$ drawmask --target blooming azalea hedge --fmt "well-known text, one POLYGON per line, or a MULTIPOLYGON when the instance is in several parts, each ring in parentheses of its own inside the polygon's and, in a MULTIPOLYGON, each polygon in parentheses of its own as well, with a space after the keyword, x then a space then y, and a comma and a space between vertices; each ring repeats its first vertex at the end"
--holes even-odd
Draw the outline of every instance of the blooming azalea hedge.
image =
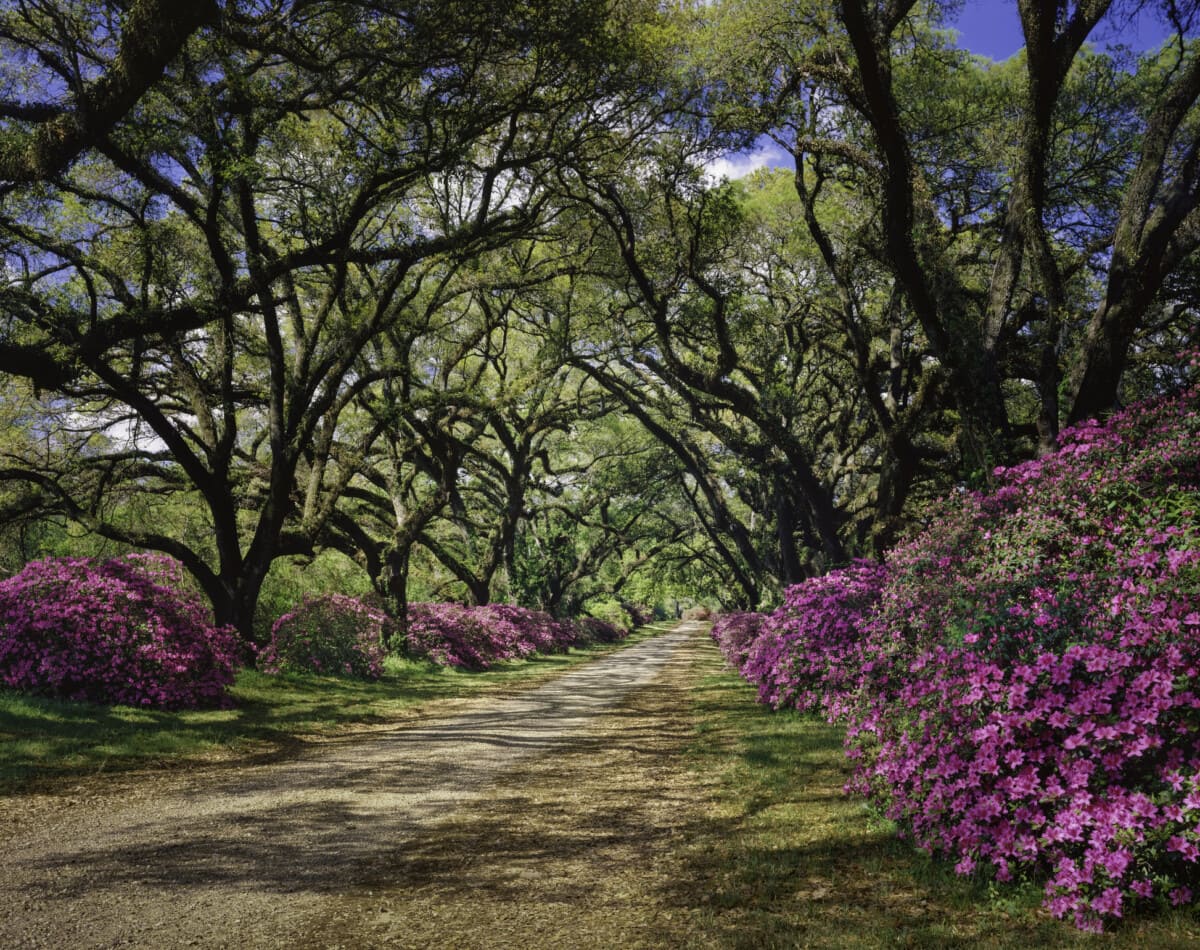
POLYGON ((258 667, 266 673, 307 672, 371 680, 378 680, 382 675, 386 653, 385 640, 390 628, 389 617, 382 611, 350 596, 334 594, 315 597, 306 597, 296 609, 280 617, 273 625, 270 641, 258 657, 258 667))
POLYGON ((441 664, 476 670, 487 669, 497 661, 524 657, 534 653, 565 652, 569 647, 594 642, 614 642, 623 638, 626 632, 607 622, 593 618, 581 623, 557 619, 546 613, 505 604, 492 604, 470 607, 449 603, 418 603, 409 605, 403 647, 408 655, 441 664))
POLYGON ((818 711, 847 725, 848 752, 859 765, 853 787, 877 801, 921 847, 950 858, 959 872, 1043 881, 1049 910, 1092 931, 1142 905, 1192 903, 1200 882, 1200 393, 1194 390, 1065 432, 1058 454, 996 473, 1000 487, 991 494, 959 493, 946 501, 924 530, 891 553, 886 568, 860 564, 790 589, 785 603, 747 641, 754 622, 724 617, 713 629, 726 654, 771 704, 818 711))
POLYGON ((182 567, 172 559, 156 555, 136 555, 111 560, 53 559, 30 562, 20 573, 0 583, 0 684, 8 688, 66 699, 161 708, 189 708, 221 704, 238 664, 240 645, 232 630, 215 627, 201 598, 187 591, 182 567))
POLYGON ((752 612, 730 612, 721 614, 715 619, 711 628, 711 634, 729 664, 740 671, 748 659, 750 650, 768 617, 764 614, 752 612))
MULTIPOLYGON (((188 708, 225 703, 225 690, 233 681, 243 645, 232 629, 214 627, 202 600, 189 590, 181 564, 161 555, 133 555, 112 560, 58 559, 30 562, 20 574, 0 583, 0 686, 73 700, 171 708, 188 708)), ((452 604, 411 604, 407 629, 398 647, 410 655, 441 664, 483 670, 500 660, 565 651, 572 646, 622 640, 628 631, 597 617, 568 622, 537 611, 504 604, 469 607, 452 604)), ((367 679, 380 679, 393 625, 384 611, 349 596, 334 594, 308 598, 273 624, 270 642, 258 653, 258 667, 266 673, 307 672, 367 679)))

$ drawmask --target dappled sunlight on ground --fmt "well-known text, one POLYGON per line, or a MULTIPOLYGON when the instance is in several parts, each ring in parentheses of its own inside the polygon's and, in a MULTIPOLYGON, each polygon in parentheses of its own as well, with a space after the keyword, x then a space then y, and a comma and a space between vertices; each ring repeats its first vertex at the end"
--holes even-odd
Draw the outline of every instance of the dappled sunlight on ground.
POLYGON ((299 756, 257 766, 132 782, 128 802, 62 801, 58 810, 27 827, 5 827, 0 944, 7 946, 146 946, 519 948, 1028 947, 1083 945, 1185 947, 1196 943, 1184 918, 1091 939, 1037 911, 1038 895, 989 894, 986 886, 963 881, 896 839, 894 830, 841 791, 849 773, 839 729, 790 713, 771 714, 730 674, 706 636, 695 627, 620 652, 517 696, 449 703, 442 715, 325 740, 299 756))
POLYGON ((410 725, 325 740, 297 758, 185 780, 128 808, 112 801, 48 814, 35 827, 6 826, 0 894, 10 911, 0 924, 0 942, 33 946, 104 945, 121 941, 157 945, 229 945, 234 935, 214 927, 206 908, 223 905, 236 926, 236 943, 269 945, 294 931, 306 914, 320 915, 323 900, 396 864, 411 843, 483 795, 496 778, 530 760, 552 757, 631 693, 652 682, 689 634, 669 633, 567 673, 545 685, 512 697, 486 699, 410 725))

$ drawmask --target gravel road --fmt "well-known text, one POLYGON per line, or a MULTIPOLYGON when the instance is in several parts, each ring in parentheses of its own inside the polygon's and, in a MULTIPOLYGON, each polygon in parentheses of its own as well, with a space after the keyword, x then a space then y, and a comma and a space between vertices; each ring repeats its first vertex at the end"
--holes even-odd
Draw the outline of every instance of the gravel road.
POLYGON ((455 714, 334 739, 297 758, 268 764, 146 776, 113 785, 115 791, 97 796, 81 785, 78 796, 55 796, 50 806, 31 809, 14 800, 0 802, 0 948, 154 947, 283 947, 302 942, 313 922, 329 918, 324 909, 387 872, 414 842, 436 838, 438 828, 531 760, 544 759, 585 733, 596 720, 660 677, 665 666, 699 635, 701 625, 688 625, 595 661, 512 699, 484 699, 455 709, 455 714))

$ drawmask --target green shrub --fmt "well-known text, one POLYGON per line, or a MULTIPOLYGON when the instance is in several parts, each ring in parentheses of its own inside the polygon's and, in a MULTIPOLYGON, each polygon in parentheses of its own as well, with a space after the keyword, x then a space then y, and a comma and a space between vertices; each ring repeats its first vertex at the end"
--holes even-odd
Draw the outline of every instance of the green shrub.
POLYGON ((372 680, 381 678, 386 651, 383 644, 389 628, 389 619, 384 612, 340 593, 305 599, 297 609, 279 618, 274 624, 270 642, 259 655, 258 667, 267 673, 292 672, 308 672, 372 680))

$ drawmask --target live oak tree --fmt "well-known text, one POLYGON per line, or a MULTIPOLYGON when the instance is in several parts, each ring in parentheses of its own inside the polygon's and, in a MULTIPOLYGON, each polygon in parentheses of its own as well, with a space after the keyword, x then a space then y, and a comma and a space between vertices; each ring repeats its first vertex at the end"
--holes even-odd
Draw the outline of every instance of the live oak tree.
POLYGON ((550 286, 573 281, 561 268, 568 258, 537 243, 503 249, 487 256, 488 267, 473 266, 439 288, 441 293, 426 302, 423 319, 406 321, 378 340, 364 364, 390 367, 384 380, 359 397, 359 410, 380 432, 354 478, 344 489, 324 539, 362 562, 397 617, 404 617, 413 555, 421 551, 435 559, 454 582, 441 588, 446 594, 482 604, 499 595, 554 612, 577 609, 589 595, 616 595, 633 574, 683 534, 678 525, 665 524, 656 509, 677 483, 661 468, 635 464, 648 455, 658 459, 659 445, 639 426, 614 412, 617 403, 600 387, 560 359, 562 292, 550 286))
POLYGON ((678 555, 683 544, 696 538, 697 530, 682 497, 678 464, 660 443, 628 416, 616 412, 578 424, 562 435, 563 454, 555 469, 557 478, 531 506, 517 536, 517 551, 510 585, 517 602, 557 614, 575 614, 592 604, 630 599, 637 580, 662 561, 678 555))
POLYGON ((628 411, 648 417, 649 392, 670 390, 682 403, 659 398, 660 435, 683 459, 690 455, 678 435, 680 419, 705 429, 772 489, 742 487, 742 496, 773 500, 780 548, 775 556, 754 549, 744 527, 714 515, 750 573, 791 580, 856 551, 886 550, 906 521, 911 496, 945 488, 947 474, 986 479, 992 463, 1054 448, 1060 423, 1113 406, 1124 360, 1098 363, 1097 326, 1116 326, 1105 302, 1128 266, 1144 291, 1116 349, 1128 355, 1137 333, 1162 339, 1173 325, 1182 348, 1193 305, 1155 297, 1195 254, 1188 218, 1194 181, 1194 104, 1188 67, 1197 51, 1186 39, 1187 7, 1175 6, 1176 43, 1143 58, 1140 68, 1082 47, 1109 5, 1022 5, 1020 12, 1031 51, 1024 59, 993 66, 954 49, 925 9, 909 4, 708 4, 700 16, 715 22, 693 49, 703 89, 677 111, 707 118, 694 129, 678 122, 632 170, 588 169, 570 181, 573 196, 593 212, 614 241, 621 335, 580 358, 625 393, 628 411), (793 156, 791 217, 808 235, 768 247, 735 200, 688 174, 713 149, 767 132, 793 156), (1162 185, 1155 194, 1139 193, 1170 254, 1147 253, 1124 265, 1116 241, 1139 168, 1162 185), (1082 381, 1090 365, 1102 365, 1107 394, 1096 404, 1082 381))
POLYGON ((477 437, 464 446, 459 477, 451 484, 445 516, 428 526, 420 535, 421 543, 460 581, 471 603, 486 603, 498 592, 512 588, 518 540, 533 511, 561 496, 566 482, 579 475, 579 461, 573 461, 563 438, 579 425, 607 414, 611 409, 602 392, 556 360, 557 352, 533 327, 525 326, 519 290, 481 296, 475 302, 486 329, 474 348, 471 387, 479 421, 477 437))
POLYGON ((1026 49, 1019 62, 994 67, 955 50, 937 27, 943 5, 907 2, 780 5, 752 0, 718 5, 716 16, 754 37, 714 72, 732 88, 727 119, 772 136, 793 154, 802 198, 823 172, 853 184, 875 229, 870 251, 886 265, 941 367, 962 418, 964 445, 977 467, 1016 453, 1026 432, 1009 417, 1009 379, 1028 380, 1040 398, 1036 426, 1043 451, 1053 446, 1059 422, 1111 409, 1134 335, 1148 320, 1165 277, 1195 252, 1196 153, 1195 4, 1161 4, 1176 37, 1136 65, 1140 87, 1131 95, 1129 77, 1085 49, 1102 24, 1119 26, 1147 4, 1018 2, 1026 49), (1119 204, 1120 211, 1086 234, 1078 225, 1119 204), (1090 122, 1108 151, 1099 155, 1082 132, 1090 122), (1058 404, 1063 381, 1069 381, 1066 406, 1058 404), (1091 311, 1083 334, 1078 314, 1091 311), (991 133, 998 124, 1008 131, 999 139, 991 133))
MULTIPOLYGON (((274 556, 312 545, 353 467, 323 464, 337 433, 342 459, 365 452, 375 434, 369 426, 342 440, 341 415, 373 378, 356 374, 358 358, 372 340, 405 317, 422 284, 451 262, 508 240, 536 221, 544 165, 585 136, 596 117, 605 74, 603 21, 577 4, 383 4, 368 9, 344 4, 282 4, 252 23, 229 17, 185 43, 165 79, 145 91, 123 121, 89 131, 92 148, 63 173, 8 195, 1 223, 12 277, 3 289, 6 329, 0 344, 0 365, 64 396, 97 419, 114 412, 134 414, 146 433, 127 452, 66 459, 58 472, 8 471, 41 485, 67 514, 106 536, 179 556, 209 594, 218 617, 249 635, 259 589, 274 556), (214 552, 204 551, 146 525, 121 524, 109 517, 103 487, 121 481, 195 493, 211 524, 214 552), (580 24, 598 27, 587 44, 578 44, 580 24), (303 463, 309 481, 296 483, 303 463)), ((82 20, 72 31, 36 33, 42 59, 66 58, 104 26, 82 20)))
MULTIPOLYGON (((1179 4, 1175 12, 1181 27, 1176 38, 1156 57, 1139 63, 1147 87, 1140 126, 1140 148, 1131 171, 1122 183, 1104 294, 1088 322, 1080 356, 1070 369, 1071 396, 1068 421, 1077 421, 1108 410, 1118 399, 1120 381, 1138 333, 1155 325, 1155 303, 1171 292, 1171 277, 1182 268, 1191 267, 1200 244, 1200 41, 1195 38, 1195 26, 1200 17, 1195 4, 1179 4), (1194 26, 1190 40, 1182 28, 1183 16, 1194 26)), ((1184 304, 1194 312, 1195 296, 1184 304)), ((1181 298, 1164 301, 1173 307, 1181 298)))
MULTIPOLYGON (((662 445, 671 464, 660 462, 675 483, 675 502, 683 502, 695 518, 690 533, 675 530, 684 522, 676 520, 670 536, 689 534, 697 539, 691 557, 698 559, 700 550, 722 562, 723 573, 733 577, 742 603, 758 603, 763 572, 762 558, 735 508, 735 499, 709 467, 711 436, 695 429, 678 394, 638 363, 654 345, 654 333, 637 315, 641 298, 627 292, 627 270, 616 250, 608 226, 596 216, 592 201, 599 186, 611 197, 616 194, 575 169, 560 182, 561 198, 570 210, 561 218, 556 244, 574 246, 576 264, 569 278, 558 285, 553 298, 541 302, 548 333, 557 342, 558 359, 579 369, 611 398, 611 408, 628 415, 662 445)), ((632 176, 622 173, 611 180, 629 183, 632 176)), ((649 180, 651 164, 637 170, 649 180)))
POLYGON ((214 25, 222 14, 243 29, 259 26, 252 14, 242 20, 235 4, 228 4, 223 14, 214 0, 176 3, 171 0, 137 0, 127 5, 106 5, 91 9, 84 5, 28 0, 0 6, 0 46, 9 74, 0 116, 6 122, 0 140, 0 188, 50 179, 65 170, 84 151, 96 146, 163 76, 190 37, 202 27, 214 25))
MULTIPOLYGON (((334 527, 345 549, 363 557, 380 591, 402 615, 412 548, 418 544, 434 554, 464 587, 471 603, 487 603, 503 568, 511 567, 515 535, 537 476, 549 463, 542 443, 547 433, 568 424, 578 413, 574 403, 557 400, 564 380, 542 365, 536 345, 521 328, 513 307, 514 288, 491 282, 488 269, 472 266, 427 305, 425 319, 392 329, 372 350, 369 364, 384 368, 384 382, 360 399, 362 413, 378 423, 381 437, 361 466, 361 476, 347 491, 334 527)), ((518 280, 538 281, 534 268, 518 280)))
POLYGON ((1200 261, 1200 14, 1196 0, 1015 0, 1026 50, 995 64, 954 47, 952 2, 722 0, 706 4, 564 0, 193 3, 0 1, 0 370, 7 384, 0 497, 14 557, 31 551, 39 517, 84 528, 108 543, 157 548, 181 558, 212 600, 218 616, 249 635, 260 590, 273 561, 334 548, 353 555, 400 614, 416 567, 421 588, 479 602, 502 596, 565 612, 628 589, 719 587, 729 605, 773 601, 782 586, 856 556, 884 553, 931 494, 988 480, 993 465, 1053 450, 1060 427, 1189 377, 1181 352, 1196 346, 1200 261), (727 184, 704 171, 714 158, 767 138, 788 157, 787 168, 727 184), (1145 54, 1096 47, 1140 12, 1160 16, 1168 42, 1145 54))

